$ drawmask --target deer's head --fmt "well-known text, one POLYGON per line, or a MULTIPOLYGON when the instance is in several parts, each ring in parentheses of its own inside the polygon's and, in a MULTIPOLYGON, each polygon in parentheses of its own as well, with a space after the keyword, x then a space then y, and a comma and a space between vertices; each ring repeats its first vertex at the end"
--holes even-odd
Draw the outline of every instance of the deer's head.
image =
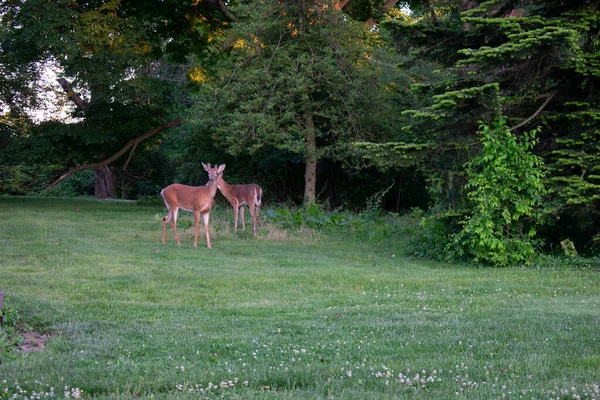
POLYGON ((223 175, 223 171, 227 165, 223 164, 217 167, 211 168, 211 164, 210 163, 206 164, 202 163, 202 164, 204 168, 208 173, 209 177, 209 183, 216 183, 217 179, 223 175))

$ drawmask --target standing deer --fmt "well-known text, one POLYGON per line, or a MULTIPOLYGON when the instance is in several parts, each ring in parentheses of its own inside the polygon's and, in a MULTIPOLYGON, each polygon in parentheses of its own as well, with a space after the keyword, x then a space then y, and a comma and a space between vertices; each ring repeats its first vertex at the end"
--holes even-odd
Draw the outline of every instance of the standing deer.
POLYGON ((262 189, 258 184, 238 185, 230 185, 224 180, 222 170, 226 167, 222 164, 217 175, 217 187, 230 203, 233 208, 234 214, 234 230, 237 231, 238 219, 238 212, 241 207, 241 217, 243 229, 245 231, 244 206, 248 206, 250 212, 253 220, 253 234, 255 238, 257 235, 257 225, 259 220, 260 208, 262 200, 262 189))
POLYGON ((209 176, 209 182, 204 186, 195 187, 178 184, 173 184, 163 189, 161 193, 168 211, 166 215, 163 219, 163 229, 162 244, 166 243, 166 226, 170 221, 178 244, 181 245, 179 237, 176 228, 176 224, 179 208, 194 213, 195 227, 195 234, 194 247, 197 247, 199 227, 199 220, 200 214, 202 214, 206 233, 207 247, 212 248, 209 233, 209 213, 214 203, 214 199, 217 189, 216 179, 222 172, 226 165, 212 168, 210 162, 208 165, 201 163, 209 176))

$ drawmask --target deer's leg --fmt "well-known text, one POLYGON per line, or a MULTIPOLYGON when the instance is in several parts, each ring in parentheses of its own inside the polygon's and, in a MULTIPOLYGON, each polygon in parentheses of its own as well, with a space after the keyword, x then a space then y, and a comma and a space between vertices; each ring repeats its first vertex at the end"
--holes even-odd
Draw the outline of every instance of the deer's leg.
POLYGON ((249 202, 248 207, 252 218, 253 224, 253 234, 255 238, 257 236, 256 232, 256 228, 257 220, 255 209, 255 205, 253 202, 249 202))
POLYGON ((177 232, 176 225, 177 218, 178 214, 178 208, 174 208, 170 210, 171 214, 171 225, 178 245, 181 245, 179 237, 177 232))
POLYGON ((258 226, 260 223, 260 204, 255 204, 256 212, 256 222, 258 226))
POLYGON ((172 217, 172 213, 170 209, 164 218, 163 217, 162 236, 162 243, 165 244, 166 242, 166 227, 172 217))
POLYGON ((206 232, 207 247, 210 248, 212 248, 210 240, 209 229, 210 229, 209 224, 209 212, 203 214, 204 227, 206 232))
POLYGON ((262 202, 262 189, 259 187, 255 192, 254 201, 254 205, 256 212, 256 218, 257 224, 260 224, 260 210, 262 202))
POLYGON ((195 247, 197 247, 198 238, 199 228, 199 222, 200 212, 198 211, 194 211, 195 232, 194 248, 195 247))
POLYGON ((234 231, 237 231, 238 219, 239 204, 238 206, 237 202, 234 206, 233 204, 234 218, 234 231))
POLYGON ((245 210, 245 208, 242 204, 241 208, 240 206, 241 212, 242 228, 245 232, 245 218, 244 214, 245 210))

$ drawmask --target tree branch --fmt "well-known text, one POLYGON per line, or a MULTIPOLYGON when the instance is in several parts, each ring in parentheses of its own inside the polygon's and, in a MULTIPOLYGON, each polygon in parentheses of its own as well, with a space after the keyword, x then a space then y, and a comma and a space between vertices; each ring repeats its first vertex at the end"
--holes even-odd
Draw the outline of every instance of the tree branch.
POLYGON ((348 2, 350 0, 340 0, 336 2, 335 1, 334 8, 337 10, 339 10, 343 9, 348 2))
POLYGON ((240 20, 232 13, 231 13, 221 0, 216 0, 216 6, 230 21, 235 22, 240 22, 240 20))
POLYGON ((60 85, 67 95, 70 100, 74 102, 77 107, 84 112, 87 111, 89 106, 88 103, 83 100, 72 88, 71 84, 64 78, 56 79, 60 85))
POLYGON ((530 116, 518 124, 514 126, 508 130, 513 131, 527 124, 537 117, 543 110, 552 99, 559 91, 558 89, 538 97, 540 98, 547 97, 543 104, 530 116))
MULTIPOLYGON (((388 0, 384 5, 382 8, 383 13, 384 12, 388 12, 398 1, 399 0, 388 0)), ((374 17, 370 17, 366 22, 367 26, 371 26, 375 24, 375 20, 374 17)))
POLYGON ((431 0, 427 0, 425 1, 427 9, 429 10, 435 25, 437 25, 439 24, 439 20, 435 12, 435 10, 432 4, 431 5, 431 0))
MULTIPOLYGON (((131 149, 129 156, 122 169, 125 173, 131 159, 138 144, 156 134, 172 127, 178 126, 182 124, 184 118, 180 118, 175 120, 165 123, 149 131, 138 137, 131 140, 123 147, 109 158, 95 163, 91 163, 78 166, 67 172, 51 183, 47 187, 51 188, 74 173, 82 170, 99 168, 107 166, 131 149)), ((75 103, 78 108, 84 112, 88 110, 88 103, 83 100, 72 88, 71 84, 64 78, 56 79, 60 85, 67 94, 69 99, 75 103)))
POLYGON ((98 162, 86 164, 78 166, 64 174, 49 185, 48 187, 53 187, 60 182, 72 174, 81 170, 105 167, 120 157, 133 147, 138 145, 141 142, 169 128, 181 125, 183 122, 183 118, 179 118, 163 124, 149 131, 138 137, 131 140, 117 152, 108 158, 98 162))
POLYGON ((134 153, 138 143, 135 143, 131 148, 131 150, 126 162, 125 163, 123 166, 122 170, 125 172, 134 153))

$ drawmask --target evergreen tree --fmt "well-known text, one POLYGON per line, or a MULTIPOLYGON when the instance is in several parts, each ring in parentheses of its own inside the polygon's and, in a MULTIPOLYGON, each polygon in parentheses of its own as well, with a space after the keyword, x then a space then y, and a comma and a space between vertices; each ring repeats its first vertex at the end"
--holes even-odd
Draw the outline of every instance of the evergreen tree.
MULTIPOLYGON (((387 32, 398 53, 406 57, 401 67, 408 71, 422 71, 413 75, 414 83, 402 94, 412 101, 412 107, 403 111, 406 121, 401 140, 412 145, 407 147, 391 144, 374 146, 382 154, 399 154, 401 163, 416 148, 428 150, 414 153, 431 178, 443 177, 446 188, 464 187, 466 179, 462 165, 478 153, 479 142, 475 140, 478 120, 490 121, 500 112, 506 116, 509 130, 518 136, 540 125, 539 143, 534 150, 544 157, 549 169, 546 185, 550 190, 549 202, 545 204, 553 217, 546 233, 550 245, 566 238, 572 238, 578 247, 593 248, 592 240, 600 225, 598 133, 600 128, 597 116, 600 104, 600 97, 595 89, 599 83, 600 65, 598 39, 600 13, 592 1, 573 2, 525 0, 493 0, 489 1, 450 2, 438 1, 420 2, 422 14, 409 19, 396 18, 383 22, 380 26, 387 32)), ((465 207, 464 201, 457 202, 446 195, 445 208, 465 207)))

